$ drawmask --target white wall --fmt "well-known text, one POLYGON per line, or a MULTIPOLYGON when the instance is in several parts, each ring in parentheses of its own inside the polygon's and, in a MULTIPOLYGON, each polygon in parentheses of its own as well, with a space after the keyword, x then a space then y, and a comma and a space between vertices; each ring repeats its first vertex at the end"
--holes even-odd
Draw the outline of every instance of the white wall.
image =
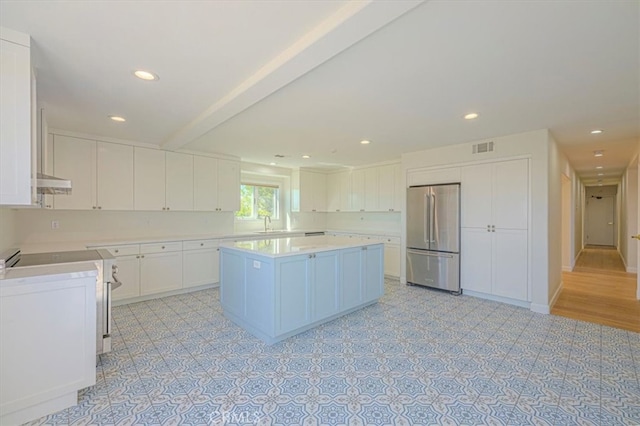
POLYGON ((23 209, 16 212, 16 242, 22 244, 85 241, 99 241, 122 238, 167 237, 207 233, 216 234, 227 234, 233 232, 233 213, 227 212, 130 212, 112 211, 84 211, 33 209, 23 209), (59 229, 51 229, 51 223, 54 220, 59 222, 59 229))
MULTIPOLYGON (((561 201, 561 194, 560 168, 567 165, 565 161, 560 161, 561 155, 547 129, 535 131, 426 150, 402 155, 402 165, 406 175, 406 170, 488 161, 520 156, 529 156, 531 163, 531 192, 532 212, 530 233, 531 237, 531 284, 532 292, 531 309, 540 312, 549 312, 551 296, 550 288, 555 289, 560 285, 561 263, 561 242, 559 237, 561 201), (472 155, 472 143, 494 141, 496 151, 480 154, 472 155), (557 242, 550 243, 550 231, 555 232, 554 237, 557 242), (550 161, 553 161, 554 170, 550 172, 550 161), (555 218, 550 218, 550 212, 556 213, 555 218), (550 259, 553 255, 552 264, 550 267, 550 259), (549 219, 553 221, 550 228, 549 219), (550 197, 551 187, 553 192, 550 197)), ((406 218, 403 213, 401 221, 403 244, 406 240, 406 218)), ((402 264, 401 281, 406 282, 406 266, 402 264)), ((402 259, 407 255, 403 247, 402 259)))
POLYGON ((566 157, 560 150, 553 136, 549 134, 549 155, 548 208, 548 295, 547 306, 551 306, 559 295, 562 285, 562 183, 563 176, 572 176, 574 172, 566 157))
POLYGON ((573 266, 571 253, 572 249, 572 183, 570 178, 563 174, 562 179, 562 267, 563 271, 571 271, 573 266))
POLYGON ((16 211, 8 208, 0 208, 0 252, 10 248, 14 247, 18 241, 16 235, 16 211))
POLYGON ((584 210, 585 190, 585 186, 579 178, 575 177, 572 181, 573 185, 572 192, 573 196, 574 224, 574 251, 572 254, 573 259, 572 263, 572 267, 574 266, 584 246, 584 240, 583 236, 584 226, 584 210))
POLYGON ((636 273, 637 269, 638 243, 629 237, 638 234, 638 225, 636 219, 638 215, 638 155, 631 162, 623 174, 620 186, 621 190, 620 227, 620 235, 619 250, 627 271, 631 273, 636 273))

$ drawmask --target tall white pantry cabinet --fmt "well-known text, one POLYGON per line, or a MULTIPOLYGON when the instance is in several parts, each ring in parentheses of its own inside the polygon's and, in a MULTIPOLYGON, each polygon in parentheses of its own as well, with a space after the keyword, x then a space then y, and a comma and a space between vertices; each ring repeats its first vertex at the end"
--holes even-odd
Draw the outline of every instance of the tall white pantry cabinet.
POLYGON ((524 302, 530 301, 529 289, 528 252, 529 200, 529 159, 512 160, 461 167, 461 285, 462 289, 524 302))

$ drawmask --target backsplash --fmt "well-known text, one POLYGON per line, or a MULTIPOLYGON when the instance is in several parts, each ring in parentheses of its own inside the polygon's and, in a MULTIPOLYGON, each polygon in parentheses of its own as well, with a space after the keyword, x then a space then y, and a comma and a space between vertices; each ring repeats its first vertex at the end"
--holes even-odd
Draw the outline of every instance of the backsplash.
POLYGON ((229 212, 149 212, 44 210, 38 209, 30 210, 22 209, 15 211, 16 220, 15 243, 37 243, 44 242, 105 240, 125 237, 129 238, 146 237, 190 235, 207 233, 218 234, 234 232, 233 213, 229 212), (52 229, 52 222, 57 222, 58 228, 52 229))
POLYGON ((17 211, 7 208, 0 208, 0 252, 4 250, 14 246, 17 242, 16 235, 16 217, 17 211))
POLYGON ((401 232, 401 212, 343 212, 335 213, 328 213, 326 219, 326 229, 331 230, 345 230, 357 232, 370 233, 397 234, 399 236, 401 232))

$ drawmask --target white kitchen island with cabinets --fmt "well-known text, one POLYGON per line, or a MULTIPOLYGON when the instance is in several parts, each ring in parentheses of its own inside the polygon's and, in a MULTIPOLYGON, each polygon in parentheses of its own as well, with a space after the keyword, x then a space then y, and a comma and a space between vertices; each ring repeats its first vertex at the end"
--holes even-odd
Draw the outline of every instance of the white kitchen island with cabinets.
POLYGON ((266 343, 272 344, 336 318, 377 302, 384 292, 384 247, 382 243, 365 239, 328 236, 243 241, 223 243, 220 247, 220 297, 225 316, 266 343))

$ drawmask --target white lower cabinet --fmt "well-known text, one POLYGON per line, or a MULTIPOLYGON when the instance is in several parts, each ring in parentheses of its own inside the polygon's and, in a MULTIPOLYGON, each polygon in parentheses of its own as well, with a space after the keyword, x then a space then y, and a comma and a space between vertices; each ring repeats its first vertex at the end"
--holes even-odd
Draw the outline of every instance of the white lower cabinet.
POLYGON ((401 253, 400 248, 400 244, 392 242, 395 239, 388 238, 384 240, 384 274, 389 276, 398 277, 400 276, 400 259, 401 253))
POLYGON ((22 424, 78 404, 78 390, 94 385, 96 380, 96 271, 76 271, 36 277, 9 279, 3 281, 0 294, 0 425, 22 424))
POLYGON ((182 288, 182 242, 172 242, 170 243, 153 243, 140 245, 141 258, 140 263, 140 284, 142 296, 151 294, 177 290, 182 288))
POLYGON ((219 255, 218 240, 204 240, 200 241, 183 241, 183 288, 190 288, 219 282, 219 255))
POLYGON ((529 300, 528 289, 528 239, 526 230, 496 229, 492 231, 482 228, 461 228, 461 286, 463 290, 468 290, 525 302, 529 300))
POLYGON ((119 280, 122 284, 122 286, 112 291, 112 300, 116 301, 128 299, 140 296, 140 255, 119 256, 116 258, 116 262, 118 269, 118 276, 119 280))

